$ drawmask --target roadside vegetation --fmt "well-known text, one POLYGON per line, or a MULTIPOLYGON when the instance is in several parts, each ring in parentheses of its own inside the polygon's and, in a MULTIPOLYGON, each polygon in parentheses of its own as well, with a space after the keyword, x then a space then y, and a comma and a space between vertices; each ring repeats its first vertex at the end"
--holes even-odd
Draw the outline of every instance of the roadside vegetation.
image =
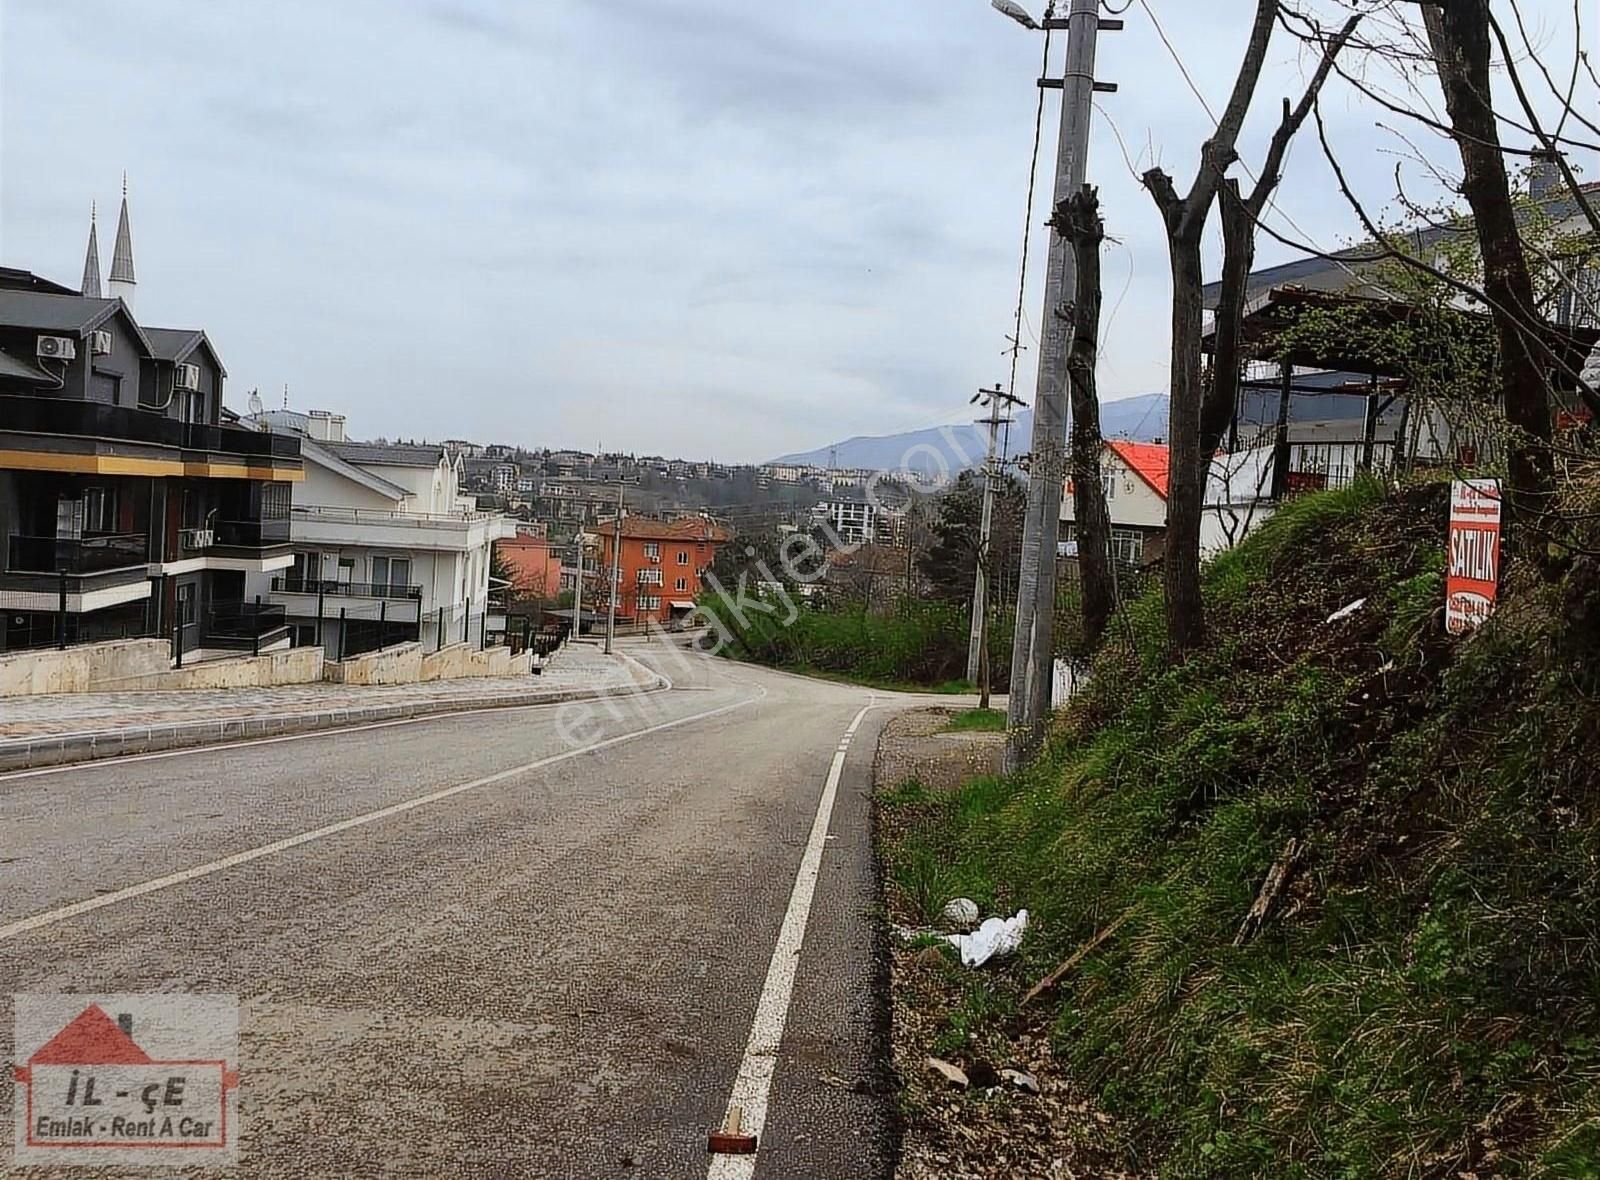
POLYGON ((1177 1177, 1600 1176, 1600 557, 1600 465, 1570 478, 1562 507, 1569 519, 1590 521, 1578 545, 1540 556, 1559 573, 1542 579, 1526 560, 1508 564, 1501 610, 1476 635, 1456 640, 1442 629, 1447 482, 1428 479, 1391 492, 1374 483, 1292 499, 1258 534, 1207 566, 1202 588, 1215 642, 1171 661, 1159 594, 1140 599, 1097 658, 1088 690, 1060 717, 1046 754, 1017 776, 978 778, 952 793, 907 786, 879 798, 891 910, 926 921, 952 896, 973 897, 986 915, 1029 909, 1031 930, 1017 957, 978 972, 944 961, 940 1046, 955 1058, 1003 1058, 1019 1039, 1044 1035, 1061 1070, 1120 1130, 1120 1165, 1135 1173, 1177 1177), (1026 990, 1077 954, 1057 986, 1023 1006, 1026 990))
POLYGON ((953 714, 945 727, 947 732, 1001 732, 1006 729, 1007 717, 1005 711, 989 708, 973 708, 953 714))
MULTIPOLYGON (((702 603, 702 611, 717 618, 710 638, 722 640, 722 655, 793 671, 834 676, 879 688, 958 692, 973 691, 964 680, 969 627, 967 612, 954 603, 902 600, 890 611, 869 611, 863 608, 816 609, 800 604, 793 618, 774 601, 772 612, 746 608, 736 611, 714 596, 702 603)), ((991 626, 988 643, 996 691, 1003 691, 1010 651, 1010 631, 991 626)))

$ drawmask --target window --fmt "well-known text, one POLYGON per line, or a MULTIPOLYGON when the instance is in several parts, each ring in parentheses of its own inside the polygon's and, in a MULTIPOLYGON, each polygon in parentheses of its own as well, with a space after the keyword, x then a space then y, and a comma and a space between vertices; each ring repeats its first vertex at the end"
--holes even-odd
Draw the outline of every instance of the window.
POLYGON ((85 489, 82 496, 83 506, 82 530, 86 534, 110 534, 116 532, 116 500, 114 488, 91 487, 85 489))
POLYGON ((373 556, 372 561, 372 581, 375 586, 386 587, 396 590, 402 590, 409 585, 410 573, 410 560, 406 558, 393 558, 385 556, 373 556))
POLYGON ((648 542, 643 545, 644 556, 648 559, 658 560, 660 556, 660 546, 658 542, 648 542))
POLYGON ((687 590, 687 579, 682 577, 681 577, 676 580, 675 587, 676 591, 683 592, 687 590))
POLYGON ((677 564, 681 566, 685 566, 689 564, 689 557, 688 552, 684 550, 680 550, 677 554, 677 564))
POLYGON ((176 586, 176 606, 177 620, 180 625, 186 627, 193 625, 196 619, 195 583, 186 583, 176 586))
POLYGON ((1116 562, 1127 565, 1136 565, 1141 561, 1144 539, 1143 534, 1135 530, 1113 528, 1111 534, 1111 544, 1113 557, 1116 562))
POLYGON ((663 572, 657 568, 641 569, 637 572, 637 582, 642 585, 661 585, 663 580, 663 572))
POLYGON ((1116 469, 1107 467, 1102 473, 1102 481, 1104 497, 1108 501, 1115 498, 1118 483, 1116 469))
POLYGON ((266 520, 284 520, 289 518, 291 502, 291 485, 285 482, 268 482, 261 485, 261 519, 266 520))
POLYGON ((638 600, 638 609, 642 611, 659 611, 661 604, 661 600, 659 596, 640 596, 638 600))
POLYGON ((336 579, 338 583, 348 585, 353 582, 354 568, 355 563, 353 558, 339 557, 337 561, 337 570, 336 579))

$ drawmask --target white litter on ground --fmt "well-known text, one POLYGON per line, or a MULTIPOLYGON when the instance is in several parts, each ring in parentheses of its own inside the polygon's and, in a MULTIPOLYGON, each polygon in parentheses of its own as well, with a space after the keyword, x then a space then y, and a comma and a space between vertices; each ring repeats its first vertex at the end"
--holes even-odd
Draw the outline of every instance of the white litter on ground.
POLYGON ((991 918, 984 921, 977 930, 969 934, 953 934, 944 936, 958 949, 964 966, 978 967, 995 957, 1005 956, 1015 951, 1020 944, 1028 923, 1028 911, 1024 909, 1011 918, 991 918))
POLYGON ((960 897, 949 901, 942 911, 941 918, 950 927, 959 930, 971 930, 979 921, 980 911, 976 902, 968 898, 960 897))
POLYGON ((1326 623, 1330 624, 1351 616, 1362 608, 1367 600, 1364 596, 1334 612, 1327 618, 1326 623))

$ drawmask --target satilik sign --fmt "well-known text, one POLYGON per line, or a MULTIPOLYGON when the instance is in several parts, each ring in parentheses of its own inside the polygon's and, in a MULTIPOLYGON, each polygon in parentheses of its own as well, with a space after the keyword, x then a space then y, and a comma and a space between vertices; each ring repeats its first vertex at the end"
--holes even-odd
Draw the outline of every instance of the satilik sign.
POLYGON ((1458 480, 1452 486, 1448 541, 1446 628, 1450 634, 1462 634, 1479 626, 1492 614, 1498 596, 1501 550, 1501 494, 1498 480, 1458 480))

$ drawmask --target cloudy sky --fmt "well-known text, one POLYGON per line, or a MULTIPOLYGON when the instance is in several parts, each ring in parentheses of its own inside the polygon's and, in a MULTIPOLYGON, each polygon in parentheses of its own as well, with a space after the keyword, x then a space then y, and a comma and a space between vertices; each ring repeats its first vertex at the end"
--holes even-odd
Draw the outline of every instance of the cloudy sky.
MULTIPOLYGON (((228 364, 233 406, 257 386, 268 403, 346 411, 358 436, 474 438, 751 461, 836 440, 960 419, 971 390, 1005 376, 1041 44, 978 0, 812 0, 800 5, 698 0, 0 0, 0 261, 77 283, 91 199, 100 201, 102 260, 108 267, 120 175, 129 172, 142 321, 208 329, 228 364)), ((1122 89, 1101 99, 1090 155, 1107 213, 1105 397, 1145 393, 1165 386, 1166 260, 1158 219, 1132 173, 1158 161, 1187 183, 1209 121, 1136 0, 1125 32, 1104 36, 1098 74, 1122 89)), ((1221 108, 1252 8, 1245 1, 1148 0, 1203 92, 1221 108)), ((1356 232, 1311 138, 1295 148, 1274 220, 1330 247, 1356 232)), ((1399 140, 1375 124, 1395 121, 1336 86, 1326 101, 1331 130, 1375 203, 1390 193, 1399 140)), ((1279 96, 1296 93, 1310 65, 1293 41, 1279 38, 1246 139, 1245 159, 1259 161, 1279 96)), ((1536 0, 1535 27, 1553 50, 1561 44, 1561 0, 1536 0)), ((1261 262, 1284 261, 1289 252, 1263 240, 1261 262)), ((1027 357, 1018 387, 1032 395, 1027 357)))

